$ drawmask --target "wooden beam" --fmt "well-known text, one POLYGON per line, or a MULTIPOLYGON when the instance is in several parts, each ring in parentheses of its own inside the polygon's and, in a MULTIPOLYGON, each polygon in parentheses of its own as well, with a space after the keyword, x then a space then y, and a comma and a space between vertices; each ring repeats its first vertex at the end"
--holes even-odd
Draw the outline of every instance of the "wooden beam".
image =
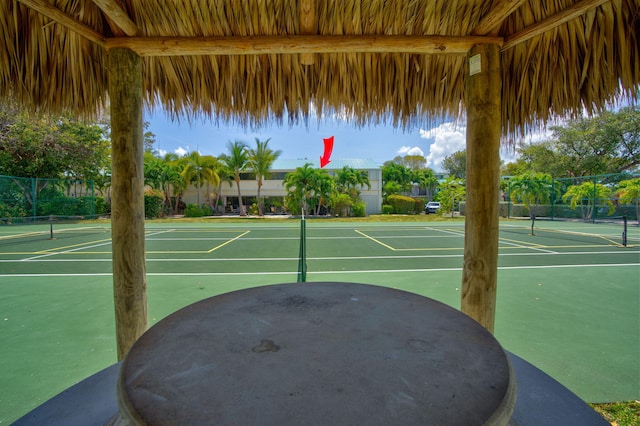
POLYGON ((467 109, 467 134, 466 139, 467 165, 464 257, 461 299, 461 310, 493 333, 494 327, 497 286, 498 248, 500 142, 502 129, 501 124, 501 75, 500 48, 496 45, 481 45, 473 48, 468 55, 468 74, 466 80, 465 96, 467 109))
MULTIPOLYGON (((315 0, 300 0, 300 35, 313 35, 317 34, 317 25, 315 0)), ((315 55, 311 53, 304 53, 300 55, 300 62, 305 65, 313 65, 315 61, 315 55)))
POLYGON ((471 35, 497 35, 500 27, 506 18, 525 2, 525 0, 503 0, 494 5, 488 14, 484 16, 472 32, 471 35))
POLYGON ((118 360, 122 360, 140 335, 147 329, 147 305, 144 226, 143 115, 141 59, 135 52, 125 49, 112 49, 108 54, 108 81, 110 105, 112 149, 112 178, 111 182, 112 260, 117 347, 118 360))
POLYGON ((45 16, 57 23, 87 39, 104 47, 105 43, 105 37, 87 25, 83 24, 71 17, 52 5, 48 2, 44 0, 18 0, 19 2, 45 16))
POLYGON ((235 55, 266 54, 325 53, 355 52, 364 53, 376 53, 385 52, 427 54, 465 54, 475 45, 488 43, 502 45, 503 39, 499 37, 470 36, 343 36, 300 35, 296 36, 259 36, 237 37, 125 37, 108 39, 106 45, 108 49, 119 48, 128 48, 143 56, 235 55))
POLYGON ((93 1, 109 19, 114 24, 126 35, 131 36, 138 36, 139 30, 137 26, 123 9, 113 0, 93 0, 93 1))
POLYGON ((574 4, 566 9, 551 16, 528 27, 517 33, 511 35, 506 38, 502 50, 506 50, 555 28, 563 24, 584 14, 590 10, 610 1, 611 0, 584 0, 574 4))

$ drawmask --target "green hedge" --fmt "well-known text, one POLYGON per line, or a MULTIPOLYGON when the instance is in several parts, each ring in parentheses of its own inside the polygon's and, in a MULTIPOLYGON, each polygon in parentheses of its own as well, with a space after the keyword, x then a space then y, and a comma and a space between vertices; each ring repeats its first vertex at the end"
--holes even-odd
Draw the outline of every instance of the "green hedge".
POLYGON ((393 206, 386 204, 382 206, 382 214, 393 214, 394 212, 393 206))
POLYGON ((421 209, 417 210, 416 209, 417 202, 413 198, 395 194, 388 196, 387 201, 388 205, 392 206, 394 213, 399 214, 414 214, 422 210, 421 209))

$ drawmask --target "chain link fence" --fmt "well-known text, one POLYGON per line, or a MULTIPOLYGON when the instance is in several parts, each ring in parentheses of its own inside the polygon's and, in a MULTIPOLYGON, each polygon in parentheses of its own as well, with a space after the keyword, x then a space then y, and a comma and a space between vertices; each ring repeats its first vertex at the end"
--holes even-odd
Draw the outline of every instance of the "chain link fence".
POLYGON ((11 219, 15 220, 51 216, 76 217, 80 219, 94 218, 107 213, 108 207, 103 197, 96 197, 94 183, 90 180, 84 181, 80 180, 62 179, 26 178, 0 175, 0 219, 11 219))
POLYGON ((548 202, 529 206, 512 197, 512 187, 510 181, 503 193, 503 201, 501 205, 501 215, 505 217, 530 217, 534 215, 539 218, 547 218, 551 220, 579 220, 595 222, 599 221, 618 220, 626 216, 629 220, 638 221, 638 199, 632 200, 624 200, 619 197, 619 182, 639 177, 626 173, 604 175, 567 178, 553 178, 549 184, 546 196, 548 202))

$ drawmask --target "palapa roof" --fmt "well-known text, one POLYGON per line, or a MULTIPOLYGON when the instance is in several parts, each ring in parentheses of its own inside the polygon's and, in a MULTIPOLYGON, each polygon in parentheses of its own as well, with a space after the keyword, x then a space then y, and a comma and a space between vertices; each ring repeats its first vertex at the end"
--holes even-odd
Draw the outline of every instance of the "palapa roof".
POLYGON ((640 85, 640 0, 154 0, 4 0, 0 6, 0 98, 12 97, 26 106, 49 111, 70 110, 80 115, 93 115, 108 105, 107 50, 116 47, 130 48, 142 56, 143 93, 147 106, 166 109, 172 116, 229 119, 245 125, 258 126, 273 118, 292 123, 303 122, 310 115, 341 114, 359 126, 388 120, 399 127, 429 124, 437 117, 457 118, 463 114, 467 53, 473 45, 492 42, 501 46, 504 135, 514 135, 557 116, 602 109, 617 96, 637 96, 640 85))

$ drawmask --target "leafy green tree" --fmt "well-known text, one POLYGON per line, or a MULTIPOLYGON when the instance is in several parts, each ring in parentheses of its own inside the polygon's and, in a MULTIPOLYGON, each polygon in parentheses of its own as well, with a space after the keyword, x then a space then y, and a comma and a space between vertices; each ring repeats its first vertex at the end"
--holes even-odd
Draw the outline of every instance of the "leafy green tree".
POLYGON ((156 141, 156 136, 153 132, 149 130, 150 123, 145 121, 143 125, 144 128, 143 139, 144 148, 145 152, 150 152, 154 154, 157 154, 153 147, 156 141))
POLYGON ((256 149, 249 149, 248 153, 249 159, 249 165, 252 169, 256 177, 257 183, 258 215, 263 216, 264 214, 264 201, 261 196, 261 188, 263 184, 263 179, 269 177, 270 170, 274 162, 281 154, 281 150, 273 151, 268 146, 270 139, 262 141, 255 137, 256 149))
POLYGON ((228 154, 220 156, 221 161, 225 164, 228 169, 232 170, 234 174, 234 178, 237 188, 240 212, 240 216, 246 216, 246 211, 243 204, 242 199, 240 185, 240 173, 248 168, 249 160, 248 147, 241 141, 237 140, 233 142, 229 142, 227 146, 228 154))
POLYGON ((300 211, 319 213, 320 207, 327 205, 333 193, 334 187, 333 180, 325 169, 314 169, 310 163, 306 163, 304 166, 296 168, 295 172, 286 173, 283 183, 288 193, 286 198, 288 209, 295 214, 302 212, 300 211))
POLYGON ((509 165, 507 170, 503 171, 503 175, 516 175, 528 172, 545 172, 555 177, 576 177, 618 173, 636 168, 640 163, 640 110, 636 107, 627 107, 615 112, 605 112, 598 116, 578 118, 560 126, 550 127, 553 132, 552 137, 544 142, 523 146, 518 149, 519 159, 514 163, 509 165))
POLYGON ((510 181, 510 195, 512 201, 521 200, 527 207, 532 217, 537 213, 536 209, 538 205, 549 202, 552 188, 552 180, 551 176, 545 173, 536 173, 529 172, 513 177, 510 181))
POLYGON ((218 185, 220 181, 220 177, 218 176, 216 164, 217 160, 211 156, 201 156, 199 152, 193 151, 181 159, 184 165, 182 172, 182 176, 186 183, 196 184, 197 192, 197 205, 201 207, 200 196, 200 191, 205 182, 208 184, 218 185))
POLYGON ((621 181, 618 186, 617 195, 622 203, 631 203, 635 204, 636 210, 636 218, 640 224, 640 178, 635 178, 621 181))
POLYGON ((435 191, 438 185, 438 180, 435 176, 433 171, 429 168, 422 169, 412 170, 412 182, 417 184, 420 188, 425 190, 429 198, 432 198, 435 191))
POLYGON ((454 177, 458 179, 466 179, 466 149, 461 151, 457 151, 450 155, 445 157, 442 162, 442 167, 449 175, 454 177))
POLYGON ((357 171, 348 166, 344 166, 342 169, 337 171, 334 178, 335 182, 335 190, 338 192, 331 197, 331 207, 340 214, 344 216, 350 215, 351 206, 355 205, 360 199, 360 189, 365 186, 370 189, 371 185, 368 175, 366 171, 357 171), (340 194, 348 196, 348 203, 347 198, 338 196, 340 194))
MULTIPOLYGON (((53 183, 48 178, 58 179, 89 180, 102 177, 109 164, 109 142, 102 127, 96 124, 86 124, 75 119, 69 115, 37 115, 21 110, 18 105, 10 102, 0 103, 0 175, 35 178, 35 194, 30 187, 23 187, 23 181, 16 179, 14 183, 21 188, 27 204, 26 209, 31 212, 35 201, 34 197, 39 199, 39 194, 53 183)), ((82 188, 76 184, 75 188, 82 188)))
POLYGON ((383 195, 385 198, 389 195, 396 194, 408 194, 411 188, 412 178, 412 171, 408 167, 388 160, 382 167, 383 195))
POLYGON ((569 186, 562 198, 564 202, 570 202, 570 208, 574 210, 580 207, 583 219, 593 219, 593 217, 596 200, 604 200, 604 202, 609 208, 609 215, 615 210, 613 203, 610 199, 611 194, 611 190, 604 185, 592 182, 583 182, 582 184, 569 186))
POLYGON ((465 200, 466 196, 466 188, 464 180, 450 176, 447 180, 439 185, 436 197, 441 204, 441 212, 449 212, 453 213, 455 209, 456 203, 458 203, 465 200))
POLYGON ((426 157, 419 155, 408 155, 404 156, 397 156, 391 161, 394 163, 405 167, 413 170, 424 169, 426 165, 426 157))

